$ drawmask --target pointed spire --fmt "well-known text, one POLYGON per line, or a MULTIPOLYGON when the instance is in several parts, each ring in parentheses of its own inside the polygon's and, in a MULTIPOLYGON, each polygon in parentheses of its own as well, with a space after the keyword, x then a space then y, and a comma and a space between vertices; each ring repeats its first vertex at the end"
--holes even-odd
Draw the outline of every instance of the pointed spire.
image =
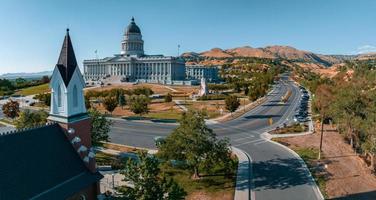
POLYGON ((135 21, 133 16, 132 15, 131 21, 134 22, 135 21))
POLYGON ((57 66, 63 79, 66 86, 68 86, 70 80, 77 66, 77 63, 75 55, 69 33, 69 28, 66 29, 66 33, 58 61, 57 66))

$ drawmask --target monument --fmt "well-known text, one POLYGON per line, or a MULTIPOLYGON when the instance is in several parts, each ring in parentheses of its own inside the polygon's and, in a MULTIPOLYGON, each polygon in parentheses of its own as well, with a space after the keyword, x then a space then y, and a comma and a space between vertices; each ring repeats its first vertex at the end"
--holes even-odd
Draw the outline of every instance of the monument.
POLYGON ((205 78, 201 78, 200 90, 199 91, 198 96, 200 96, 200 97, 208 94, 209 93, 208 90, 207 83, 205 78))

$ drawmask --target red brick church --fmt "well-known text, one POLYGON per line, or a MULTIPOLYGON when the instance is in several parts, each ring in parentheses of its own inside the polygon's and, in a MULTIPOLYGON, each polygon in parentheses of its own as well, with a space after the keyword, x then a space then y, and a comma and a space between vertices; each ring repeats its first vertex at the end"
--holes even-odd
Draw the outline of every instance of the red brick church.
POLYGON ((57 200, 61 199, 78 200, 86 200, 96 199, 99 192, 99 181, 103 176, 96 170, 95 155, 91 143, 91 123, 86 111, 84 100, 83 91, 85 84, 77 63, 69 34, 68 28, 63 44, 57 64, 54 69, 50 84, 51 92, 51 103, 50 114, 48 118, 49 124, 31 129, 8 133, 0 135, 0 200, 21 200, 25 199, 42 200, 57 200))

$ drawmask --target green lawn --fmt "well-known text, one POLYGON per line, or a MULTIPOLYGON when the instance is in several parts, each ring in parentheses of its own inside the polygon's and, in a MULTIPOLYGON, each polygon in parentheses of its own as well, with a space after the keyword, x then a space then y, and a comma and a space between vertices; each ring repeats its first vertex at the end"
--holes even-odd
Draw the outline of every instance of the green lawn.
POLYGON ((176 120, 180 119, 182 115, 180 114, 182 113, 172 111, 168 111, 168 112, 149 113, 146 115, 145 116, 145 117, 149 117, 149 118, 161 120, 165 119, 176 120))
MULTIPOLYGON (((236 175, 227 178, 223 176, 223 174, 204 176, 197 180, 191 180, 192 172, 188 170, 171 167, 167 165, 163 165, 162 170, 165 173, 170 177, 174 179, 179 185, 183 187, 185 191, 189 194, 200 191, 206 193, 213 194, 218 192, 229 193, 233 194, 235 186, 236 179, 236 175)), ((236 174, 236 170, 234 170, 234 174, 236 174)))
POLYGON ((36 94, 48 92, 50 91, 48 84, 47 82, 46 84, 44 84, 36 86, 25 88, 22 89, 18 91, 17 92, 16 94, 24 95, 24 96, 36 94))
MULTIPOLYGON (((236 180, 236 166, 233 170, 233 176, 226 177, 220 172, 214 173, 210 175, 205 176, 204 174, 201 174, 201 178, 197 180, 191 180, 192 173, 190 170, 177 168, 163 162, 160 167, 160 168, 164 174, 168 177, 172 178, 189 194, 196 192, 203 192, 208 193, 209 196, 214 196, 219 194, 227 194, 227 196, 232 196, 234 195, 236 180)), ((111 155, 97 151, 96 155, 96 159, 97 165, 111 165, 115 169, 123 169, 125 166, 124 160, 115 155, 111 155)), ((217 169, 220 170, 220 168, 217 169)))

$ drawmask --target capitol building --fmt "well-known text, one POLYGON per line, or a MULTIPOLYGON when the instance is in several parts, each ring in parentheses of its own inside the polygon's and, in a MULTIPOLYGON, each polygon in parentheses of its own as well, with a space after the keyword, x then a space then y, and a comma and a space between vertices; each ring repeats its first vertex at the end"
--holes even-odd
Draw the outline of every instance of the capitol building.
POLYGON ((186 80, 186 68, 184 59, 177 57, 158 55, 148 55, 144 54, 144 43, 140 29, 136 24, 134 18, 132 18, 130 23, 126 29, 121 45, 121 50, 120 54, 117 54, 112 57, 108 57, 101 59, 84 60, 84 78, 88 81, 98 81, 106 79, 117 78, 123 82, 142 82, 168 84, 189 85, 198 80, 186 80))

